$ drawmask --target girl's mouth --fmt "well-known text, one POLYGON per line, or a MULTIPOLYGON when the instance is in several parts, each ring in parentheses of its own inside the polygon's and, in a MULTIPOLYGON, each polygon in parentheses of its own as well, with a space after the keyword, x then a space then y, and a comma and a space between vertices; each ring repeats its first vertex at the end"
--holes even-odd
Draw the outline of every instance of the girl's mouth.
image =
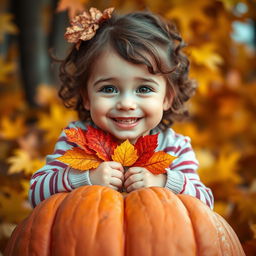
POLYGON ((135 123, 140 119, 142 118, 123 118, 125 119, 121 118, 113 118, 114 121, 121 124, 133 124, 135 123))
POLYGON ((131 118, 112 118, 112 119, 116 125, 120 128, 128 129, 131 128, 135 127, 139 122, 142 118, 137 118, 133 117, 131 118))

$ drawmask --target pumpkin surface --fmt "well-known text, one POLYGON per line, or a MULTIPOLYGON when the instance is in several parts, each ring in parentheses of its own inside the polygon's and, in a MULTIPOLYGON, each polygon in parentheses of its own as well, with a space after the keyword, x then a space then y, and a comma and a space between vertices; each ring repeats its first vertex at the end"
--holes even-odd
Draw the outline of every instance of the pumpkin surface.
POLYGON ((120 193, 107 187, 94 185, 81 187, 76 189, 69 193, 59 193, 52 196, 41 203, 34 209, 30 216, 17 226, 12 235, 5 250, 4 256, 29 256, 33 255, 44 256, 103 256, 188 256, 192 255, 207 256, 216 255, 235 256, 245 255, 236 234, 224 219, 199 200, 189 195, 176 195, 167 189, 158 187, 143 188, 132 192, 124 196, 120 193))

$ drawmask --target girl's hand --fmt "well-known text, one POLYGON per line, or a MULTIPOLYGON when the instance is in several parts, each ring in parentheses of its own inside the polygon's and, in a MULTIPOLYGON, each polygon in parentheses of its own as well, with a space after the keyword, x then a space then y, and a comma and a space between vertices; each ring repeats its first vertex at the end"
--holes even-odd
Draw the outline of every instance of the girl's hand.
POLYGON ((161 174, 155 175, 149 171, 145 168, 141 167, 132 167, 127 170, 127 171, 124 176, 124 181, 125 179, 124 186, 125 188, 128 193, 134 190, 144 187, 149 187, 153 186, 164 187, 166 183, 167 178, 166 174, 161 174))
POLYGON ((95 185, 100 185, 109 187, 115 190, 117 190, 121 189, 123 185, 124 175, 124 170, 121 164, 117 162, 111 161, 107 162, 102 162, 96 169, 92 170, 89 171, 89 176, 92 184, 95 185))

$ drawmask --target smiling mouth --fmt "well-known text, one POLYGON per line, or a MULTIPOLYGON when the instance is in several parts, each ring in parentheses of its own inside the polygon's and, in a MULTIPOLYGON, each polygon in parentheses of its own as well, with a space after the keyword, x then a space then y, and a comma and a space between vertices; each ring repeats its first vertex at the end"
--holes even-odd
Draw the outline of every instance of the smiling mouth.
POLYGON ((141 119, 142 118, 111 118, 116 122, 122 124, 133 124, 137 122, 137 121, 141 119))

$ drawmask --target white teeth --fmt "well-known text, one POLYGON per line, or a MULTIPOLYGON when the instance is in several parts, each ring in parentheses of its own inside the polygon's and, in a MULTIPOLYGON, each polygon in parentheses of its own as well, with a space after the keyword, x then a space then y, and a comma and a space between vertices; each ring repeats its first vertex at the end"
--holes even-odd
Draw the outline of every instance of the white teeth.
POLYGON ((134 119, 115 119, 115 121, 119 123, 130 124, 136 123, 138 119, 136 118, 137 119, 132 118, 134 119))

